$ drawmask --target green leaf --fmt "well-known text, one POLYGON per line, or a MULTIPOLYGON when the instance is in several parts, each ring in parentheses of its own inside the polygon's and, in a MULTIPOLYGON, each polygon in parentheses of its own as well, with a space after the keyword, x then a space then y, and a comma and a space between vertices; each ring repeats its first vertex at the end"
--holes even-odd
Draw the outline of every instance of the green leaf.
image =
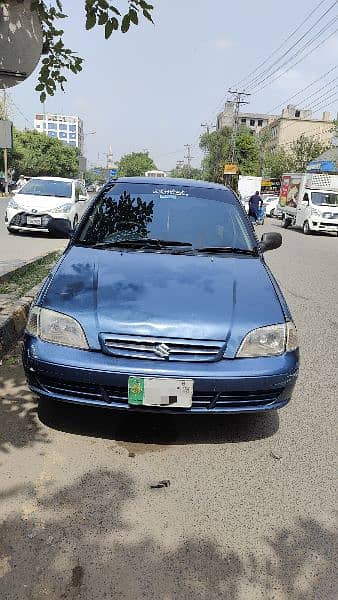
POLYGON ((153 23, 152 15, 150 14, 148 10, 144 9, 146 10, 143 10, 143 14, 145 17, 146 18, 153 23))
POLYGON ((98 0, 98 3, 101 8, 107 9, 109 8, 109 4, 107 0, 98 0))
POLYGON ((136 25, 138 25, 138 16, 136 11, 137 10, 131 9, 129 11, 129 16, 131 21, 136 25))
POLYGON ((92 28, 96 25, 96 17, 95 13, 91 12, 87 14, 86 23, 86 30, 90 30, 92 28))
POLYGON ((35 87, 36 92, 37 91, 43 91, 44 87, 45 86, 41 83, 39 84, 35 87))
POLYGON ((56 3, 59 10, 62 11, 62 4, 60 0, 56 0, 56 3))
POLYGON ((108 16, 107 12, 104 12, 100 14, 98 18, 98 23, 99 25, 103 25, 107 22, 108 18, 108 16))
POLYGON ((46 93, 44 92, 43 91, 40 95, 40 102, 43 103, 45 102, 46 98, 46 93))
POLYGON ((108 39, 111 35, 114 28, 112 21, 113 20, 110 20, 106 22, 105 29, 105 39, 108 39))
POLYGON ((130 25, 130 19, 129 14, 125 14, 122 20, 122 22, 121 29, 122 33, 126 33, 129 29, 130 25))

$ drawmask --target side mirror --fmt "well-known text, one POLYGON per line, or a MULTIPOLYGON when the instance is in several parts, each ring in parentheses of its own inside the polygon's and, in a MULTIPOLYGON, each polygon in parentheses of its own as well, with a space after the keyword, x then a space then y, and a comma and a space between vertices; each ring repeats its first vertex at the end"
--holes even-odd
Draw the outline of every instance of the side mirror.
POLYGON ((269 232, 262 235, 260 246, 261 251, 264 252, 269 250, 273 250, 279 248, 282 244, 282 237, 280 233, 273 232, 269 232))
POLYGON ((56 237, 69 238, 72 236, 74 231, 71 227, 70 221, 67 219, 51 219, 48 226, 48 233, 56 237))

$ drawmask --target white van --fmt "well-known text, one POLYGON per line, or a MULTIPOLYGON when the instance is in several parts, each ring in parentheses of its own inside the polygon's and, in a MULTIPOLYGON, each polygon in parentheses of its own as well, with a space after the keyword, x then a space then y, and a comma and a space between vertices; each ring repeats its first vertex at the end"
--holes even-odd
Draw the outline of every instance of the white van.
POLYGON ((279 207, 282 212, 282 226, 286 228, 290 226, 294 226, 302 229, 305 235, 318 231, 322 231, 330 233, 336 232, 338 236, 338 175, 333 175, 322 173, 315 174, 307 173, 303 174, 299 173, 288 173, 283 175, 279 201, 279 207))

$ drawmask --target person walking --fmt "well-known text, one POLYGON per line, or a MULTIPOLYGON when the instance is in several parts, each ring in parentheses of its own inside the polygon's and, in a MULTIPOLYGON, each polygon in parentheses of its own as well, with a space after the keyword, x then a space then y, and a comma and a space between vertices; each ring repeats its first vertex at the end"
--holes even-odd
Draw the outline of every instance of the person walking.
POLYGON ((263 201, 260 195, 258 190, 254 195, 250 197, 249 202, 249 211, 248 215, 250 219, 251 222, 256 223, 258 219, 259 211, 259 210, 263 205, 263 201))

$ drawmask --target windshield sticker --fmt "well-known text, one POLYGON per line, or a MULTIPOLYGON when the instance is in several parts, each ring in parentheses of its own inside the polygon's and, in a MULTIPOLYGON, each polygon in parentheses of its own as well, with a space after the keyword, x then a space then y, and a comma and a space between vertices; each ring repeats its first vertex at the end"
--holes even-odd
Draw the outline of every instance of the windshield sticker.
POLYGON ((178 197, 184 196, 188 196, 188 193, 182 190, 178 190, 174 188, 168 189, 162 189, 164 188, 157 189, 157 188, 153 190, 153 194, 159 194, 161 199, 162 198, 168 198, 175 199, 178 197))

